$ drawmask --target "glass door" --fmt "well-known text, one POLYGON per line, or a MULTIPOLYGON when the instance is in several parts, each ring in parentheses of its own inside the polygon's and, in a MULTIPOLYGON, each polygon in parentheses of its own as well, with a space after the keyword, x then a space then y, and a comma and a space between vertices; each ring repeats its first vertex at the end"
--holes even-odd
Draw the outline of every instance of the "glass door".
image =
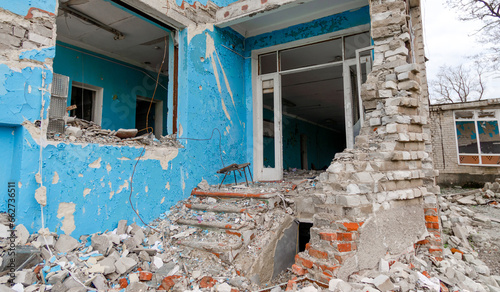
POLYGON ((257 127, 256 132, 257 136, 255 140, 256 144, 255 146, 258 152, 255 156, 256 168, 256 176, 258 180, 268 181, 281 180, 283 173, 283 155, 281 150, 282 146, 282 111, 280 81, 280 75, 276 73, 262 75, 258 77, 257 92, 257 127))

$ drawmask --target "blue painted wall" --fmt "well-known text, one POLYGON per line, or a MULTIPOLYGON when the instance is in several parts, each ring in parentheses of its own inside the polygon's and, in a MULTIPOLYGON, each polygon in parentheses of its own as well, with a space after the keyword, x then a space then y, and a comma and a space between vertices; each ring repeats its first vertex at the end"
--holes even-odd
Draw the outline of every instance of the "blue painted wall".
MULTIPOLYGON (((70 84, 74 81, 103 88, 103 100, 102 125, 103 129, 117 130, 120 128, 135 128, 136 98, 138 95, 143 97, 152 98, 155 86, 156 73, 77 47, 64 43, 58 42, 56 46, 56 57, 54 60, 54 72, 60 74, 65 75, 70 77, 70 84)), ((154 99, 163 101, 163 135, 167 135, 168 108, 168 95, 167 90, 160 86, 158 86, 154 99)), ((161 75, 159 83, 165 87, 168 85, 168 77, 161 75)), ((70 105, 71 99, 71 86, 68 98, 68 106, 70 105)))
MULTIPOLYGON (((230 29, 210 28, 188 40, 187 30, 179 32, 179 76, 178 135, 185 146, 168 164, 167 168, 157 159, 140 160, 134 175, 132 202, 147 222, 169 209, 177 201, 188 196, 193 187, 203 178, 214 184, 220 182, 221 177, 216 175, 217 170, 230 163, 253 162, 252 95, 251 54, 252 50, 276 45, 369 23, 368 8, 363 8, 356 11, 348 12, 247 39, 230 29), (220 141, 218 133, 212 129, 218 129, 222 135, 220 141)), ((74 223, 76 229, 70 234, 74 236, 115 228, 119 219, 138 221, 128 203, 130 192, 130 178, 135 160, 141 153, 141 148, 97 145, 75 145, 59 143, 46 145, 42 152, 43 185, 47 187, 47 205, 44 209, 46 226, 61 233, 62 224, 74 223), (75 207, 74 214, 57 216, 61 203, 72 203, 75 207), (100 159, 100 168, 90 166, 100 159)), ((39 185, 35 180, 35 175, 38 171, 40 150, 39 144, 21 123, 26 119, 31 122, 39 120, 42 107, 42 88, 48 89, 52 76, 51 70, 36 63, 30 64, 29 59, 38 60, 51 57, 54 47, 28 53, 20 52, 27 66, 18 71, 0 63, 0 139, 4 139, 1 150, 14 151, 11 165, 1 166, 0 174, 11 172, 11 177, 18 182, 18 222, 23 224, 31 231, 37 231, 41 226, 40 208, 33 196, 39 185)), ((86 70, 96 66, 98 74, 85 75, 85 79, 81 79, 81 71, 63 66, 58 62, 75 63, 76 53, 62 50, 57 46, 55 72, 72 76, 76 81, 92 84, 87 77, 95 79, 93 85, 106 88, 107 82, 116 83, 109 75, 110 66, 103 60, 92 66, 95 60, 85 59, 86 70)), ((132 73, 116 78, 121 81, 128 80, 127 89, 116 88, 104 93, 104 108, 110 109, 113 105, 112 97, 116 94, 118 98, 131 93, 137 82, 130 77, 136 73, 132 73)), ((35 6, 45 10, 55 9, 55 0, 32 0, 29 5, 21 5, 17 8, 2 2, 1 6, 22 15, 30 7, 35 6)), ((113 121, 111 128, 123 127, 132 123, 125 118, 125 124, 117 125, 119 121, 113 121)), ((215 4, 223 6, 235 1, 221 0, 215 4)), ((0 204, 0 211, 6 210, 5 197, 0 204)), ((313 131, 301 125, 297 123, 299 131, 313 131)), ((43 101, 49 105, 49 95, 44 92, 43 101)), ((170 153, 160 153, 157 157, 163 157, 170 153)), ((42 116, 48 115, 46 106, 42 116)), ((317 158, 308 157, 311 162, 317 158)), ((168 63, 172 69, 172 59, 168 63)), ((327 159, 318 157, 322 161, 327 159)))
MULTIPOLYGON (((212 2, 218 6, 220 7, 224 7, 227 6, 232 3, 239 1, 240 0, 210 0, 212 2)), ((196 2, 198 2, 203 5, 206 5, 209 0, 181 0, 176 0, 176 4, 180 6, 181 6, 183 2, 185 2, 191 5, 192 5, 196 2)))

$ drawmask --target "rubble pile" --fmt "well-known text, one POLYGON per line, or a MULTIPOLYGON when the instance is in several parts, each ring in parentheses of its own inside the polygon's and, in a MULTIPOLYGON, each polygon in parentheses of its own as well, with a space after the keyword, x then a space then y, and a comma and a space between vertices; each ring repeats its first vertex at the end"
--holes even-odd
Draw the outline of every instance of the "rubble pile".
POLYGON ((89 143, 137 146, 145 146, 143 145, 170 147, 182 148, 183 147, 180 142, 176 139, 175 135, 169 135, 163 136, 158 140, 151 132, 140 136, 136 136, 138 132, 137 129, 127 129, 111 130, 103 129, 97 124, 91 121, 71 117, 67 119, 67 126, 64 134, 52 132, 47 132, 47 139, 49 140, 65 142, 89 143))
MULTIPOLYGON (((230 292, 234 288, 244 290, 256 290, 260 282, 258 277, 251 280, 244 277, 244 272, 261 267, 253 267, 253 260, 270 245, 271 235, 281 228, 285 218, 291 218, 282 206, 283 201, 279 197, 267 196, 265 200, 249 199, 230 199, 220 200, 209 197, 201 198, 193 197, 180 202, 146 228, 141 228, 136 223, 129 224, 123 219, 114 230, 82 237, 77 240, 70 236, 51 233, 47 230, 41 230, 36 234, 30 235, 23 225, 17 225, 17 247, 30 246, 37 259, 29 262, 14 273, 15 278, 5 273, 0 278, 0 284, 7 285, 10 278, 14 280, 14 291, 85 291, 89 290, 108 291, 179 291, 205 289, 230 292)), ((9 247, 7 225, 1 225, 4 229, 2 248, 4 264, 10 262, 10 258, 6 257, 9 247)), ((23 264, 18 258, 13 258, 16 263, 16 269, 23 264)))
MULTIPOLYGON (((0 278, 0 291, 140 291, 256 291, 269 283, 259 271, 265 270, 268 263, 261 259, 269 259, 268 248, 287 221, 292 219, 294 194, 301 184, 306 192, 308 187, 319 182, 316 178, 304 179, 300 177, 292 190, 288 183, 272 185, 276 193, 264 193, 258 198, 218 198, 207 196, 193 196, 177 204, 145 228, 121 220, 116 229, 74 239, 66 234, 58 235, 43 229, 31 236, 23 225, 17 225, 15 239, 16 253, 8 254, 11 247, 8 216, 0 217, 0 244, 3 254, 0 278), (15 267, 12 271, 9 266, 13 261, 15 267)), ((500 191, 493 182, 481 190, 467 191, 463 190, 445 191, 439 199, 443 249, 442 257, 430 254, 429 249, 418 246, 408 248, 405 253, 380 259, 378 268, 352 274, 347 280, 333 279, 328 283, 322 283, 305 277, 292 279, 280 285, 266 288, 260 291, 299 291, 303 292, 332 291, 500 291, 500 278, 480 257, 477 247, 500 244, 499 219, 479 213, 475 206, 483 203, 499 211, 500 191)), ((202 182, 198 189, 214 188, 202 182)), ((240 190, 242 185, 237 185, 235 189, 240 190)))

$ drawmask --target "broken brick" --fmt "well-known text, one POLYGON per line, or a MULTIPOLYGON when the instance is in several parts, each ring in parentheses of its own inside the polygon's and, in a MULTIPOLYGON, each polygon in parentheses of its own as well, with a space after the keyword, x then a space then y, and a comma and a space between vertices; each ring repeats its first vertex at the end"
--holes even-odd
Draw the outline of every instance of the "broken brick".
POLYGON ((199 284, 200 286, 200 288, 212 288, 217 282, 213 278, 209 276, 206 276, 201 279, 199 284))

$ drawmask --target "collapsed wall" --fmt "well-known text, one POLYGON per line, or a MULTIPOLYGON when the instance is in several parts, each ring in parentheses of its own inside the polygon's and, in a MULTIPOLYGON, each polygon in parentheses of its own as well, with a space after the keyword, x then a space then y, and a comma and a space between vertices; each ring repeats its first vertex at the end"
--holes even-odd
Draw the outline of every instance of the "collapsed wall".
POLYGON ((365 119, 360 135, 356 137, 354 149, 347 149, 337 155, 322 178, 323 192, 318 198, 322 198, 321 204, 315 204, 314 226, 311 230, 311 240, 305 251, 296 256, 296 263, 293 267, 294 272, 301 275, 307 273, 319 280, 327 281, 333 277, 346 278, 354 272, 375 267, 380 258, 396 256, 412 251, 415 243, 427 244, 431 252, 439 254, 441 247, 435 195, 439 189, 435 186, 428 123, 428 106, 420 9, 420 1, 383 0, 370 2, 371 22, 371 31, 374 42, 374 60, 373 69, 362 88, 362 96, 365 113, 365 119))

